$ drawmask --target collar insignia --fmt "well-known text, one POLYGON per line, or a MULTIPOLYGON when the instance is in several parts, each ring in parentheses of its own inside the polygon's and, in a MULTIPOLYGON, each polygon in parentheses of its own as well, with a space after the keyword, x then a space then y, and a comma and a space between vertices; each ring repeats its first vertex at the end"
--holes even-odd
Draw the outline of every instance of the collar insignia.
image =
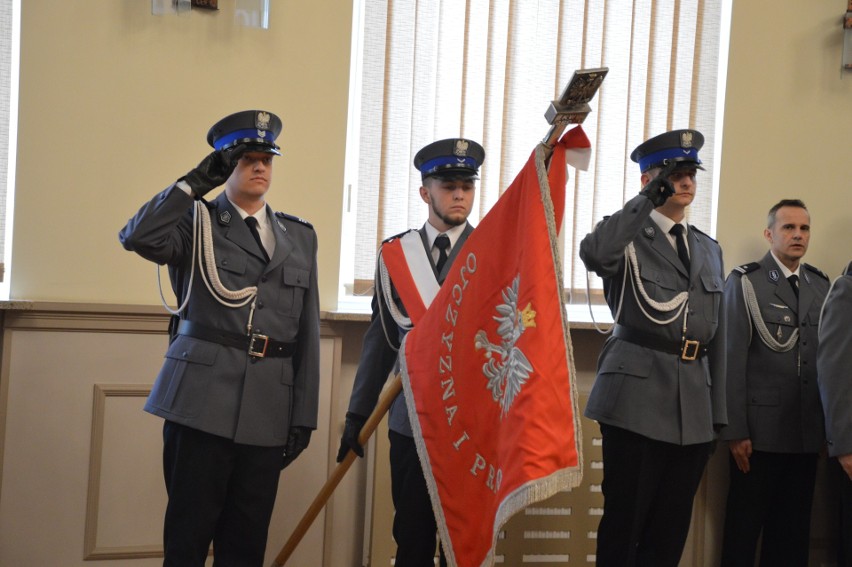
POLYGON ((656 236, 656 232, 654 227, 645 227, 644 229, 644 233, 647 238, 652 239, 656 236))
POLYGON ((780 276, 778 271, 774 269, 768 273, 770 279, 774 282, 780 281, 779 280, 780 276))
POLYGON ((230 222, 231 218, 231 213, 228 211, 222 211, 224 212, 220 213, 219 218, 220 223, 227 225, 230 222))

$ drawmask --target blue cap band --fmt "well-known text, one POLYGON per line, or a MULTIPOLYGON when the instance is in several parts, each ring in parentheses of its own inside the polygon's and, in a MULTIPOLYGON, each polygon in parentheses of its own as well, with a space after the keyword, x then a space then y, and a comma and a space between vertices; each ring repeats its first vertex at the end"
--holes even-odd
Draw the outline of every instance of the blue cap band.
POLYGON ((272 133, 254 128, 250 129, 238 130, 223 136, 215 141, 214 148, 217 150, 230 146, 234 142, 238 140, 244 140, 259 143, 267 144, 273 147, 277 147, 273 142, 266 138, 260 136, 258 132, 264 132, 269 138, 273 138, 272 133))
POLYGON ((422 164, 420 168, 421 172, 424 177, 433 174, 437 171, 451 168, 470 169, 475 174, 478 169, 479 165, 475 159, 471 157, 440 156, 422 164))
POLYGON ((698 164, 702 163, 698 156, 698 149, 693 147, 689 148, 667 148, 647 155, 639 159, 640 171, 644 172, 653 167, 662 165, 664 161, 673 159, 677 161, 692 161, 698 164))

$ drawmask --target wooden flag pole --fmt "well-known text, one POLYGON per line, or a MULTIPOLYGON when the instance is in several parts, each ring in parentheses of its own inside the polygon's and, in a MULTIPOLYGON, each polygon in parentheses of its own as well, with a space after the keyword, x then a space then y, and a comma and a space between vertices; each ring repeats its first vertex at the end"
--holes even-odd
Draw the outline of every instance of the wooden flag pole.
MULTIPOLYGON (((336 467, 325 483, 285 544, 280 551, 273 563, 273 567, 281 567, 285 564, 320 512, 324 507, 338 485, 356 459, 356 454, 350 449, 343 460, 336 467)), ((358 438, 358 443, 364 447, 389 409, 391 404, 402 389, 400 374, 396 374, 384 388, 376 406, 362 428, 358 438)))

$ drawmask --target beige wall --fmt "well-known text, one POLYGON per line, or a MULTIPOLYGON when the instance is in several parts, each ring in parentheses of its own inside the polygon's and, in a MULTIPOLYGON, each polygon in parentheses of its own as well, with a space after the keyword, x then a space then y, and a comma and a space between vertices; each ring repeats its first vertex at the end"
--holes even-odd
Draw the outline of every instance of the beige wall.
MULTIPOLYGON (((268 31, 233 25, 234 0, 220 0, 218 13, 195 10, 182 16, 152 17, 148 0, 109 2, 23 2, 19 138, 11 292, 15 299, 146 304, 158 303, 153 266, 120 249, 115 233, 143 201, 195 165, 209 151, 203 139, 212 122, 237 108, 262 107, 279 112, 285 124, 270 200, 274 207, 313 221, 320 239, 320 281, 323 310, 336 307, 350 48, 351 1, 273 2, 268 31)), ((760 235, 766 209, 780 197, 803 196, 813 213, 814 238, 809 260, 834 276, 852 255, 852 216, 849 160, 852 143, 852 73, 840 74, 843 1, 782 2, 752 0, 734 3, 721 164, 721 185, 718 233, 729 267, 761 256, 766 247, 760 235)))
POLYGON ((841 75, 842 17, 847 5, 844 0, 791 1, 743 0, 734 1, 722 152, 718 232, 728 268, 762 257, 768 247, 762 236, 767 209, 781 198, 802 197, 811 211, 813 234, 807 260, 835 277, 852 255, 852 71, 841 75))
POLYGON ((85 1, 42 0, 22 3, 20 106, 14 241, 11 292, 16 299, 153 304, 158 302, 154 266, 121 249, 116 233, 141 204, 194 166, 210 150, 205 140, 209 127, 224 114, 257 106, 279 113, 285 125, 279 141, 284 153, 277 161, 269 200, 273 207, 310 220, 317 226, 320 239, 321 294, 324 307, 336 301, 351 24, 351 3, 338 0, 272 2, 269 30, 241 27, 233 24, 235 0, 219 0, 219 12, 196 10, 180 16, 151 16, 151 0, 85 1))

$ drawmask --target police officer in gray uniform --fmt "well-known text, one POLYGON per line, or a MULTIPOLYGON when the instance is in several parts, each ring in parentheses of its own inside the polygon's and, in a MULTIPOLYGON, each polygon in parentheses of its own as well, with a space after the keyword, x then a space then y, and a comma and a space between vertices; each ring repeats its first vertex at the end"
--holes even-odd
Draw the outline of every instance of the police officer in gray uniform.
POLYGON ((840 479, 840 519, 838 528, 838 567, 852 567, 852 320, 852 262, 850 262, 842 275, 834 283, 826 298, 822 312, 819 331, 820 342, 817 357, 818 380, 821 398, 825 413, 825 421, 829 455, 832 459, 832 465, 840 479))
POLYGON ((272 210, 264 201, 271 182, 272 158, 281 154, 275 140, 281 130, 281 120, 269 111, 251 110, 228 115, 211 128, 206 141, 215 149, 199 165, 144 205, 118 234, 124 247, 155 263, 168 265, 172 288, 181 307, 171 329, 171 341, 162 367, 144 409, 164 419, 164 471, 168 500, 164 526, 165 566, 188 567, 203 566, 212 540, 216 566, 261 566, 281 469, 289 464, 306 447, 317 421, 319 369, 319 316, 317 280, 317 237, 310 223, 272 210), (224 184, 225 190, 209 203, 202 199, 209 191, 224 184))
POLYGON ((584 414, 600 423, 603 440, 603 480, 604 512, 597 533, 597 565, 619 567, 642 566, 665 567, 678 565, 689 528, 693 499, 716 436, 715 429, 726 423, 724 357, 723 267, 721 250, 716 241, 685 221, 685 211, 695 197, 697 169, 703 169, 698 155, 704 137, 695 130, 674 130, 649 139, 634 150, 630 158, 639 163, 643 189, 619 211, 606 218, 580 242, 580 256, 587 268, 603 278, 605 294, 616 324, 599 357, 596 379, 584 414))
POLYGON ((808 566, 811 509, 818 454, 824 444, 823 414, 817 385, 817 359, 819 313, 829 286, 827 277, 823 272, 801 261, 808 248, 810 233, 810 215, 801 200, 782 200, 770 209, 764 235, 771 248, 760 261, 734 268, 726 282, 725 298, 728 326, 727 340, 728 424, 721 432, 730 449, 730 478, 722 552, 722 566, 753 566, 759 537, 762 530, 761 566, 808 566))
MULTIPOLYGON (((421 198, 429 207, 428 220, 421 229, 404 233, 387 240, 417 236, 422 243, 422 251, 432 268, 425 276, 443 283, 455 258, 474 227, 466 221, 472 209, 479 169, 485 157, 483 148, 472 140, 454 138, 434 142, 421 149, 414 158, 414 165, 421 172, 422 184, 419 190, 421 198)), ((437 526, 415 444, 403 392, 393 402, 389 411, 391 487, 394 506, 393 535, 397 545, 395 563, 397 567, 434 567, 437 526)), ((363 449, 358 443, 358 434, 377 403, 380 392, 392 369, 397 369, 398 348, 408 328, 392 316, 392 310, 406 317, 405 307, 394 287, 389 298, 384 295, 377 275, 376 290, 372 302, 372 319, 364 338, 361 356, 352 391, 343 435, 337 461, 342 461, 350 450, 363 457, 363 449)), ((446 565, 442 552, 441 564, 446 565)))

